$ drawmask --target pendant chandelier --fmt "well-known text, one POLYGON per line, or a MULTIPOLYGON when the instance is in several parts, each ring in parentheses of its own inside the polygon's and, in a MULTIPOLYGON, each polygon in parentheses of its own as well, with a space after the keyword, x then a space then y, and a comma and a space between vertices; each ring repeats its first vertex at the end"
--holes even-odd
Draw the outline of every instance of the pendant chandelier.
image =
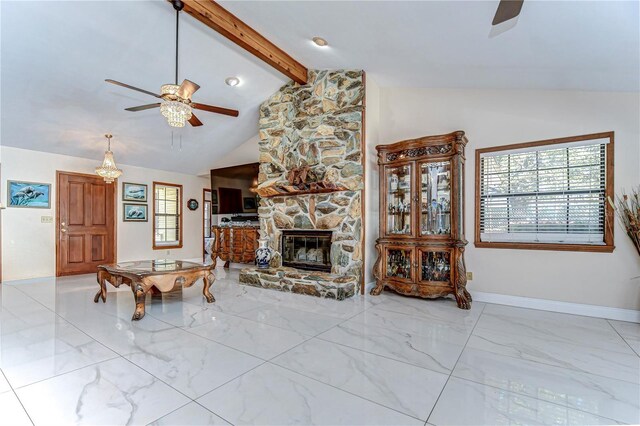
POLYGON ((96 174, 103 178, 106 183, 112 183, 116 179, 122 174, 122 170, 117 168, 115 162, 112 152, 110 148, 110 144, 112 136, 111 134, 106 134, 105 136, 108 140, 108 148, 105 154, 103 162, 101 166, 95 169, 96 174))

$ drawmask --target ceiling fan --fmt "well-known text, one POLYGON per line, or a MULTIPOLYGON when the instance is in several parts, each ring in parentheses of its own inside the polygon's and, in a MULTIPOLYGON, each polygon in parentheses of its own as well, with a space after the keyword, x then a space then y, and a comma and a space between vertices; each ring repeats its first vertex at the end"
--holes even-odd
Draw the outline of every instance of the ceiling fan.
POLYGON ((519 15, 523 5, 524 0, 501 0, 498 6, 496 13, 492 22, 492 25, 495 26, 515 18, 519 15))
POLYGON ((192 101, 192 96, 201 86, 187 79, 186 79, 178 86, 178 54, 179 14, 185 4, 180 0, 172 0, 173 7, 176 11, 176 57, 175 84, 166 84, 161 86, 160 94, 156 94, 152 92, 110 79, 105 79, 106 82, 153 96, 162 100, 161 102, 127 108, 124 110, 135 112, 159 107, 162 114, 167 120, 169 125, 173 127, 184 127, 187 121, 194 127, 204 125, 191 111, 195 109, 236 117, 240 113, 236 110, 230 109, 198 103, 192 101))

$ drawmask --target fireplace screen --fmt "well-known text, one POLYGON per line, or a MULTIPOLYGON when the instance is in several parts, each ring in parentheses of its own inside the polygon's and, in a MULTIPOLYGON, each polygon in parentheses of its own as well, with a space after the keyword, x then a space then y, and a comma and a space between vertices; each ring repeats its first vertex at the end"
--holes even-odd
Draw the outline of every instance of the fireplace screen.
POLYGON ((332 231, 283 231, 282 240, 283 265, 300 269, 331 272, 331 267, 330 255, 332 231))

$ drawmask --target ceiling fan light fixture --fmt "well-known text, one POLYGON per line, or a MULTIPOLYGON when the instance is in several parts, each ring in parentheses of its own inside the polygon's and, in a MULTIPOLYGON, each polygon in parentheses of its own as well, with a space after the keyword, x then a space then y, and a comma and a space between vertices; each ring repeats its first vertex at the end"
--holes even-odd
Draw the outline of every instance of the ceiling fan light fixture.
POLYGON ((313 37, 312 40, 316 46, 321 47, 328 47, 328 43, 326 39, 322 38, 323 37, 315 36, 317 37, 313 37))
POLYGON ((180 86, 176 84, 166 84, 161 86, 161 96, 169 95, 170 96, 176 96, 180 86))
MULTIPOLYGON (((112 84, 143 93, 161 99, 162 102, 125 108, 126 111, 135 112, 147 110, 160 107, 161 112, 171 127, 184 127, 188 121, 191 126, 196 127, 204 125, 193 113, 191 109, 195 109, 235 117, 239 114, 237 110, 192 102, 192 96, 196 91, 200 89, 199 85, 185 78, 179 86, 178 84, 179 44, 179 22, 180 12, 184 6, 183 0, 170 0, 176 11, 176 42, 175 57, 176 61, 175 72, 175 84, 166 84, 161 86, 161 94, 156 94, 146 90, 110 79, 106 79, 105 81, 112 84)), ((231 86, 235 86, 241 83, 237 77, 230 77, 226 82, 231 86)))
POLYGON ((110 143, 112 136, 111 134, 106 134, 105 136, 108 140, 108 148, 105 154, 103 162, 100 167, 96 167, 95 172, 98 176, 102 177, 106 183, 112 183, 116 179, 123 173, 122 170, 117 168, 112 151, 110 149, 110 143))
POLYGON ((239 85, 240 83, 240 79, 236 77, 229 77, 225 79, 225 83, 229 86, 234 87, 239 85))
POLYGON ((184 127, 186 123, 192 116, 192 111, 191 107, 187 104, 179 101, 172 101, 168 100, 170 101, 165 101, 161 104, 160 108, 162 115, 166 118, 169 125, 173 127, 184 127))

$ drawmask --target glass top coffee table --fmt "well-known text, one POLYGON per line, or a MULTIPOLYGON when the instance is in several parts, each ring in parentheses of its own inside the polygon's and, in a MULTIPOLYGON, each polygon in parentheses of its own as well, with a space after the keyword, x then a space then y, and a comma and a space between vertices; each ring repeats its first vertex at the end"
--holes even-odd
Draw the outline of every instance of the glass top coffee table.
POLYGON ((132 320, 140 320, 145 314, 145 299, 147 292, 156 290, 160 292, 169 292, 177 285, 184 287, 191 287, 198 279, 203 278, 203 294, 209 304, 216 301, 209 290, 215 279, 214 265, 207 265, 200 263, 176 260, 145 260, 102 265, 98 266, 97 279, 100 289, 93 299, 96 304, 100 299, 106 303, 106 282, 111 283, 115 288, 123 284, 129 285, 133 293, 136 305, 132 320))

